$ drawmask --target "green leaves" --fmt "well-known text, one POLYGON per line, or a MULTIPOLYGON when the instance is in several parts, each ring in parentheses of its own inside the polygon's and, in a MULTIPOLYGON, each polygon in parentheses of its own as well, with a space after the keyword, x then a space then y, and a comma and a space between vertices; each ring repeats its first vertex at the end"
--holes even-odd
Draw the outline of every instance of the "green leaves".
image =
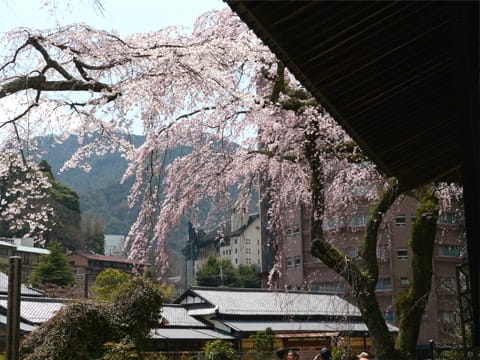
POLYGON ((260 288, 260 280, 258 276, 254 265, 241 265, 236 269, 229 260, 219 259, 214 256, 209 256, 203 266, 197 271, 196 282, 198 286, 218 287, 223 286, 227 287, 248 288, 260 288))
POLYGON ((73 269, 69 263, 67 256, 64 254, 62 246, 57 241, 52 241, 48 247, 51 253, 47 255, 42 255, 40 262, 36 264, 29 278, 29 282, 36 286, 44 284, 49 284, 61 286, 67 286, 75 283, 75 278, 73 273, 73 269))

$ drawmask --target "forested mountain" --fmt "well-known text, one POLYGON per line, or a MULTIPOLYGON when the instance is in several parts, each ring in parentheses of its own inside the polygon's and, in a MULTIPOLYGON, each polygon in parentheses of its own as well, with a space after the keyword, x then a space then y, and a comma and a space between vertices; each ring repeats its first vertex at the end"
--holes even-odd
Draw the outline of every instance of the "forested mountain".
MULTIPOLYGON (((103 221, 105 234, 126 234, 136 215, 136 211, 128 208, 126 200, 131 183, 125 184, 120 184, 120 180, 127 166, 127 162, 117 153, 100 156, 94 156, 91 160, 91 169, 88 173, 81 169, 70 169, 60 173, 60 169, 63 165, 80 146, 75 136, 71 136, 63 143, 53 145, 53 141, 46 137, 42 139, 41 144, 42 159, 47 160, 56 179, 76 191, 80 198, 80 206, 82 213, 82 217, 98 218, 103 221)), ((132 142, 139 145, 144 139, 140 136, 132 136, 132 142)))

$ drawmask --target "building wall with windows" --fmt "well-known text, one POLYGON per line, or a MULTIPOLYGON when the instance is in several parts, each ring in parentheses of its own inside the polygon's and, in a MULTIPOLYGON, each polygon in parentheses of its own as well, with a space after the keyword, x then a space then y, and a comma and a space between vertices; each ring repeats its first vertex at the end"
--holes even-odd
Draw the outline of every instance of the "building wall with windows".
POLYGON ((252 214, 245 217, 239 216, 241 221, 234 221, 236 215, 232 215, 232 230, 229 242, 222 242, 219 250, 221 258, 229 260, 233 266, 237 267, 240 265, 254 265, 260 273, 261 267, 260 220, 258 214, 252 214))
MULTIPOLYGON (((456 265, 463 262, 465 243, 465 237, 462 214, 458 212, 446 212, 439 217, 434 251, 433 264, 432 290, 420 330, 419 343, 427 343, 431 338, 438 343, 450 343, 454 341, 452 334, 459 329, 456 290, 456 265)), ((408 243, 411 233, 411 227, 416 215, 416 199, 407 197, 393 207, 392 212, 387 215, 380 230, 377 253, 379 261, 379 277, 377 285, 377 297, 386 320, 396 326, 397 322, 395 311, 395 298, 409 286, 411 273, 411 252, 408 243)), ((294 289, 304 289, 338 294, 350 300, 354 300, 349 288, 340 276, 332 271, 318 259, 310 255, 311 240, 309 227, 310 215, 308 209, 298 208, 289 219, 289 225, 295 227, 300 224, 300 232, 293 237, 287 226, 283 242, 285 248, 282 263, 284 275, 280 280, 279 286, 294 289), (299 264, 295 262, 296 256, 299 257, 299 264)), ((368 211, 368 203, 355 209, 356 214, 347 215, 340 219, 325 219, 324 224, 325 233, 340 249, 354 259, 358 254, 358 245, 362 239, 364 233, 368 211)))
POLYGON ((8 273, 9 259, 12 256, 20 256, 22 267, 21 282, 27 282, 30 275, 34 267, 40 260, 42 255, 46 255, 51 252, 47 249, 30 246, 19 245, 20 241, 15 241, 19 239, 2 238, 0 241, 0 270, 4 272, 8 273))
POLYGON ((260 218, 258 213, 251 214, 241 211, 237 212, 233 211, 230 220, 221 224, 216 228, 211 231, 206 232, 201 229, 195 230, 191 224, 189 224, 189 237, 186 245, 182 252, 185 258, 185 262, 181 277, 181 287, 184 291, 195 284, 196 272, 203 266, 209 256, 212 255, 230 261, 233 266, 237 267, 241 265, 254 265, 259 273, 262 271, 262 248, 260 218))

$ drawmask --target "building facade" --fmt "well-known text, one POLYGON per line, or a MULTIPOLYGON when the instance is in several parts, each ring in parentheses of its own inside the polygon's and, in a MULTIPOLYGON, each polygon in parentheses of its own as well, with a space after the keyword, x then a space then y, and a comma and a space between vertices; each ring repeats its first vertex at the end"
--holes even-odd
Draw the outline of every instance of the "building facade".
POLYGON ((221 224, 210 232, 206 232, 201 229, 196 231, 189 222, 189 237, 186 245, 182 251, 185 258, 184 268, 182 269, 181 282, 181 287, 183 291, 195 285, 196 272, 203 266, 207 259, 211 255, 230 261, 235 268, 241 265, 255 265, 258 273, 262 272, 262 246, 260 217, 258 213, 252 214, 234 211, 231 215, 231 220, 221 224))
MULTIPOLYGON (((432 289, 421 326, 418 344, 428 344, 430 339, 440 344, 450 344, 455 342, 459 331, 458 304, 456 286, 457 265, 462 264, 465 254, 465 235, 462 215, 457 212, 445 212, 438 219, 433 261, 432 289)), ((411 233, 411 227, 416 215, 416 200, 406 196, 385 218, 380 231, 377 253, 379 261, 379 276, 376 291, 378 301, 387 322, 396 325, 395 298, 409 286, 411 274, 411 250, 408 244, 411 233)), ((349 288, 340 276, 331 270, 318 259, 310 255, 311 238, 310 233, 310 214, 308 209, 300 208, 293 212, 281 246, 284 250, 281 264, 284 276, 279 280, 279 286, 294 289, 305 289, 337 294, 354 301, 349 288)), ((363 237, 368 214, 368 204, 356 208, 355 212, 339 221, 335 219, 325 219, 324 224, 325 235, 340 249, 354 259, 358 254, 358 245, 363 237)))
POLYGON ((46 255, 50 254, 50 250, 33 246, 33 239, 25 239, 1 238, 0 243, 0 270, 7 272, 8 270, 9 258, 13 256, 17 256, 21 257, 22 270, 21 279, 22 282, 27 282, 30 275, 34 267, 40 260, 42 255, 46 255))
POLYGON ((76 278, 77 285, 84 288, 85 297, 88 297, 90 289, 94 283, 97 276, 99 274, 103 271, 109 268, 115 269, 127 273, 133 273, 134 267, 142 271, 144 270, 142 264, 138 264, 126 259, 102 255, 78 252, 74 252, 67 255, 71 265, 73 266, 76 278))

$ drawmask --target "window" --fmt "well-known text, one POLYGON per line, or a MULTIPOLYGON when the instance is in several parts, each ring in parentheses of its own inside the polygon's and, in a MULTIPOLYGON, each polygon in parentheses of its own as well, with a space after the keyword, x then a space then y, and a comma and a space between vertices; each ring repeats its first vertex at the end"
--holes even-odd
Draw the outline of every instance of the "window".
POLYGON ((286 260, 286 267, 287 269, 291 269, 292 267, 292 261, 291 257, 287 257, 286 260))
POLYGON ((399 227, 405 227, 406 225, 406 220, 405 216, 396 216, 395 221, 396 226, 399 227))
POLYGON ((377 246, 376 253, 378 259, 381 260, 385 261, 389 259, 390 257, 390 253, 389 249, 385 246, 377 246))
POLYGON ((366 214, 356 214, 350 218, 350 226, 353 227, 362 227, 366 226, 367 222, 368 215, 366 214))
POLYGON ((295 268, 297 268, 301 267, 301 260, 300 256, 295 256, 294 259, 294 264, 295 268))
POLYGON ((337 293, 344 292, 345 288, 345 283, 338 281, 332 281, 330 282, 320 282, 311 284, 311 290, 321 292, 333 293, 337 293))
POLYGON ((397 249, 397 259, 400 260, 408 260, 408 249, 403 248, 401 249, 397 249))
POLYGON ((247 238, 246 240, 245 238, 245 244, 248 245, 251 243, 251 240, 247 238))
POLYGON ((295 224, 293 227, 293 235, 296 236, 300 235, 300 226, 299 224, 295 224))
POLYGON ((251 249, 250 248, 246 248, 245 251, 246 254, 251 254, 251 249))
POLYGON ((26 265, 31 265, 30 254, 28 253, 21 253, 22 263, 26 265))
POLYGON ((409 278, 407 277, 400 277, 400 285, 404 287, 407 286, 409 286, 409 278))
POLYGON ((461 248, 460 246, 450 245, 440 245, 439 248, 439 254, 440 256, 451 257, 460 257, 461 253, 461 248))
POLYGON ((292 229, 290 225, 288 226, 286 226, 285 231, 287 238, 289 235, 290 237, 292 233, 292 229))
POLYGON ((389 310, 386 310, 385 313, 385 317, 384 317, 386 322, 393 324, 394 320, 394 315, 393 311, 389 310))
POLYGON ((238 249, 236 247, 235 249, 235 254, 237 254, 238 253, 238 249))
POLYGON ((345 225, 342 219, 339 219, 332 218, 328 219, 324 219, 322 226, 324 230, 331 230, 340 229, 345 227, 345 225))
POLYGON ((462 214, 451 212, 447 212, 440 215, 437 222, 441 224, 464 224, 464 219, 462 214))
POLYGON ((391 278, 379 278, 376 286, 376 290, 387 290, 392 288, 392 285, 391 278))

